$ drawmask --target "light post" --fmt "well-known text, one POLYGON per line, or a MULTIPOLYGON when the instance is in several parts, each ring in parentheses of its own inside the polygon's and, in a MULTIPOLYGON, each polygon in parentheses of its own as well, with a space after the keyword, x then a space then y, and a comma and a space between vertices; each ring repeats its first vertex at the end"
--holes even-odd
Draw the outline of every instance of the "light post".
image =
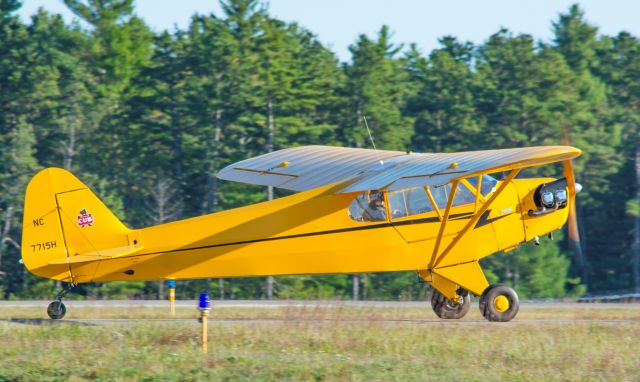
POLYGON ((210 308, 209 296, 205 293, 201 293, 199 299, 199 304, 201 327, 202 331, 201 332, 201 345, 202 353, 207 353, 207 341, 208 343, 207 335, 207 331, 208 315, 210 308))
POLYGON ((175 280, 167 280, 167 284, 169 291, 169 296, 170 310, 171 316, 175 316, 175 280))

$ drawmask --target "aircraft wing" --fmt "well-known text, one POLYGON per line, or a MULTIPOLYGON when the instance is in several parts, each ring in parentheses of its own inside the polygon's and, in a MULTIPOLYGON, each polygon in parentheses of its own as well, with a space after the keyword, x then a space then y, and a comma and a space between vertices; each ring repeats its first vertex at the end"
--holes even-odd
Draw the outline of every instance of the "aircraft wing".
POLYGON ((346 180, 360 176, 368 170, 390 167, 379 164, 382 159, 383 163, 395 162, 409 156, 406 152, 323 146, 302 146, 277 151, 241 161, 230 165, 222 169, 216 176, 221 179, 266 186, 272 186, 295 191, 303 191, 346 180))
POLYGON ((303 191, 351 179, 354 180, 337 192, 346 193, 376 189, 395 190, 413 187, 443 185, 453 180, 488 173, 541 165, 571 159, 580 155, 581 150, 568 146, 543 146, 508 149, 432 154, 322 146, 303 146, 282 150, 241 161, 224 168, 216 175, 221 179, 282 188, 297 191, 303 191))
POLYGON ((568 146, 540 146, 535 147, 435 154, 430 157, 419 157, 397 166, 387 171, 365 177, 346 187, 340 193, 377 189, 396 190, 421 186, 434 186, 446 184, 455 179, 465 178, 482 174, 535 166, 571 159, 580 155, 581 150, 568 146))

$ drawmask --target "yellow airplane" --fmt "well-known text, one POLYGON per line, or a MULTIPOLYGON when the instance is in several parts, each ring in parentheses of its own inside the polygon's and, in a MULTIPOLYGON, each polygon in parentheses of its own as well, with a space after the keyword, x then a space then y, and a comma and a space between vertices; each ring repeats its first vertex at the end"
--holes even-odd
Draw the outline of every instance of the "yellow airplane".
MULTIPOLYGON (((431 154, 320 146, 304 146, 281 150, 232 164, 216 174, 221 179, 278 187, 299 192, 287 197, 188 219, 140 229, 129 229, 107 208, 89 188, 69 172, 58 168, 48 168, 35 175, 27 187, 23 221, 22 259, 27 269, 38 276, 66 282, 73 286, 80 283, 125 280, 163 280, 220 277, 313 274, 346 274, 370 272, 414 271, 434 288, 431 307, 440 318, 461 318, 469 311, 471 294, 478 296, 481 313, 488 321, 510 321, 518 312, 519 302, 516 292, 504 284, 489 285, 478 261, 495 252, 513 250, 520 244, 560 228, 574 209, 576 187, 571 160, 580 155, 581 150, 565 145, 454 153, 431 154), (563 162, 564 178, 515 179, 522 168, 563 162), (488 174, 505 173, 504 179, 497 180, 488 174)), ((57 320, 65 315, 64 290, 48 308, 49 317, 57 320)))

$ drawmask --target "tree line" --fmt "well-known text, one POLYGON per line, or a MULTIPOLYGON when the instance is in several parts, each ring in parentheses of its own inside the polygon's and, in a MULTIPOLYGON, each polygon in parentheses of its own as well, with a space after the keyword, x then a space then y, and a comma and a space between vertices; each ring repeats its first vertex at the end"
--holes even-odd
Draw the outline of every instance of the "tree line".
MULTIPOLYGON (((577 199, 583 250, 571 249, 561 231, 538 247, 523 245, 518 250, 483 259, 490 280, 508 282, 524 297, 551 298, 640 288, 640 40, 626 32, 607 37, 586 21, 583 10, 574 5, 552 22, 554 37, 550 42, 536 41, 532 36, 501 29, 478 45, 445 35, 435 50, 423 53, 413 44, 396 44, 388 27, 382 26, 376 36, 359 35, 350 47, 351 61, 341 62, 309 29, 276 19, 258 0, 221 0, 222 14, 194 15, 187 29, 155 32, 135 13, 133 0, 63 0, 80 22, 66 23, 61 16, 40 9, 26 24, 17 16, 20 0, 0 0, 0 298, 43 298, 52 296, 56 283, 31 276, 20 262, 21 221, 26 183, 39 169, 54 166, 74 171, 132 228, 200 215, 285 195, 284 191, 218 181, 214 174, 228 163, 290 146, 313 144, 371 147, 362 119, 366 118, 379 149, 443 152, 561 144, 577 146, 585 152, 576 162, 577 180, 585 187, 577 199)), ((179 281, 177 297, 192 298, 198 291, 209 290, 221 298, 335 298, 408 299, 425 297, 426 290, 413 273, 396 273, 179 281)), ((156 281, 82 285, 77 294, 92 297, 163 297, 163 284, 156 281)), ((526 170, 523 175, 561 175, 557 167, 526 170)))

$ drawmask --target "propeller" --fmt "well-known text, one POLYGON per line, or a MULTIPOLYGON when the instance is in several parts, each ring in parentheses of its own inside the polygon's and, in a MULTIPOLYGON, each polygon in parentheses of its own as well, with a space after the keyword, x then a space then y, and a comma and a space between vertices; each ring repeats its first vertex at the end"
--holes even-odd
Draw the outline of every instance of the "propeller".
POLYGON ((582 281, 583 283, 587 282, 586 262, 582 248, 580 237, 579 228, 576 210, 576 194, 580 192, 583 188, 581 184, 576 182, 571 159, 563 162, 564 175, 567 180, 567 184, 569 189, 569 203, 568 226, 568 232, 569 240, 575 252, 582 275, 582 281))

